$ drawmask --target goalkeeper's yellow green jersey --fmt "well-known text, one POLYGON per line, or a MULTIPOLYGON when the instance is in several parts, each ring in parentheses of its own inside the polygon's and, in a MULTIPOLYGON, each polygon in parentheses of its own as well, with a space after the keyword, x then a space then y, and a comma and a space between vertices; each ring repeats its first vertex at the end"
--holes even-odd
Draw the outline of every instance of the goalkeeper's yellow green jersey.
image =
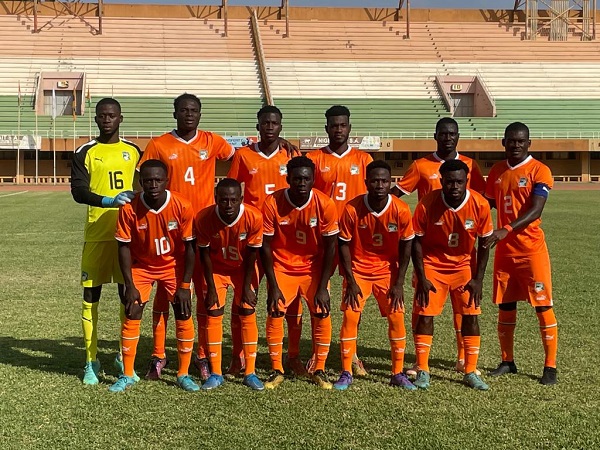
MULTIPOLYGON (((73 160, 71 186, 88 187, 90 193, 104 196, 113 197, 126 190, 132 190, 136 167, 141 155, 140 149, 134 144, 125 140, 112 144, 104 144, 93 140, 77 148, 73 160)), ((84 239, 87 242, 113 241, 116 227, 118 208, 105 208, 88 204, 87 222, 85 226, 84 239)))

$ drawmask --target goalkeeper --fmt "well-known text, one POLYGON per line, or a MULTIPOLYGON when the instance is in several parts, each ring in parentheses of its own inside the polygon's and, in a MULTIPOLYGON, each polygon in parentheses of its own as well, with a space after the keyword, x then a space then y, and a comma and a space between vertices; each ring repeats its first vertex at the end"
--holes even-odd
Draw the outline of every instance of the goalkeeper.
MULTIPOLYGON (((119 102, 111 98, 104 98, 95 105, 95 121, 99 130, 99 136, 78 148, 73 157, 71 177, 71 192, 75 202, 88 205, 84 234, 84 243, 81 267, 81 283, 83 287, 82 323, 86 355, 83 383, 87 385, 99 384, 98 375, 100 368, 100 363, 97 358, 98 306, 103 284, 114 282, 118 284, 118 292, 123 302, 124 292, 123 280, 118 261, 118 247, 114 237, 118 212, 118 207, 130 202, 134 195, 132 190, 138 162, 140 158, 140 149, 134 144, 119 138, 119 127, 123 119, 119 102)), ((121 351, 114 363, 122 368, 121 351)), ((124 318, 124 310, 120 316, 124 318)))

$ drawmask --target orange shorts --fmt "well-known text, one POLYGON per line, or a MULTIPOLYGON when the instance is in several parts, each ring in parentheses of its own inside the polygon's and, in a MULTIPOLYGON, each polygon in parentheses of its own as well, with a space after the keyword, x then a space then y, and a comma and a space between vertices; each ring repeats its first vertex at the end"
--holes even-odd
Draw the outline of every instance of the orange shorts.
MULTIPOLYGON (((367 277, 362 277, 354 273, 354 277, 363 295, 362 297, 359 296, 359 308, 353 310, 357 312, 362 312, 368 298, 372 294, 376 300, 382 317, 387 317, 391 306, 391 301, 388 295, 392 280, 395 281, 398 275, 390 275, 385 277, 372 279, 367 277)), ((344 298, 347 284, 344 278, 342 292, 342 301, 340 310, 344 311, 349 308, 343 300, 344 298)), ((400 312, 404 312, 403 308, 400 312)))
MULTIPOLYGON (((320 273, 305 275, 290 275, 286 273, 275 271, 275 276, 279 287, 285 299, 285 303, 279 302, 279 311, 286 312, 288 308, 296 298, 298 294, 305 298, 311 314, 322 314, 321 308, 317 308, 314 302, 314 298, 317 291, 320 279, 320 273)), ((329 283, 328 288, 329 291, 329 283)))
POLYGON ((511 303, 517 301, 527 301, 535 307, 553 306, 551 272, 549 254, 545 252, 539 254, 520 257, 509 257, 496 255, 494 262, 494 276, 493 299, 495 304, 511 303))
POLYGON ((172 301, 175 293, 179 285, 183 279, 183 272, 176 271, 174 267, 162 269, 154 269, 150 270, 146 268, 136 267, 132 267, 132 276, 134 284, 140 293, 141 300, 144 304, 149 300, 153 285, 157 282, 157 292, 166 295, 168 301, 172 301))
MULTIPOLYGON (((218 303, 214 305, 211 309, 212 310, 223 308, 226 304, 226 299, 228 288, 231 287, 234 292, 233 303, 236 307, 249 308, 253 308, 249 305, 242 302, 243 286, 244 278, 243 273, 232 275, 221 274, 213 273, 213 278, 218 298, 218 303)), ((256 292, 258 285, 257 275, 253 281, 252 279, 251 286, 252 290, 256 292)), ((204 282, 202 301, 203 301, 206 295, 206 286, 204 282)))
MULTIPOLYGON (((481 314, 481 308, 475 308, 474 302, 470 307, 469 304, 470 292, 462 289, 472 278, 472 271, 470 267, 455 269, 437 269, 424 264, 425 277, 433 284, 437 291, 436 293, 430 291, 429 296, 429 305, 424 308, 417 305, 416 300, 416 294, 413 304, 413 312, 420 315, 427 316, 439 316, 442 312, 449 293, 450 295, 453 312, 457 314, 468 315, 477 315, 481 314)), ((413 280, 413 287, 416 287, 416 276, 413 280)))

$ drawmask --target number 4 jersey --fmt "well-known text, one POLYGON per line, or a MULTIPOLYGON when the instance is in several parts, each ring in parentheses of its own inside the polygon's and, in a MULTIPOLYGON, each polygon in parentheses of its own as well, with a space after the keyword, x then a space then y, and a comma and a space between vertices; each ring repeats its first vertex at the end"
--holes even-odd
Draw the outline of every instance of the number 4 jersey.
POLYGON ((183 264, 185 253, 185 246, 184 241, 194 240, 193 225, 194 216, 191 203, 184 198, 167 190, 167 197, 165 203, 157 210, 152 209, 144 202, 143 193, 137 194, 131 203, 124 205, 119 211, 115 238, 121 242, 129 243, 133 267, 143 267, 147 269, 167 269, 174 268, 176 264, 183 264))
MULTIPOLYGON (((113 144, 104 144, 93 140, 77 148, 75 152, 72 163, 72 185, 86 186, 90 192, 102 196, 113 197, 125 190, 132 190, 136 166, 140 158, 140 149, 133 143, 123 140, 113 144)), ((96 242, 113 241, 118 208, 107 208, 89 205, 88 214, 84 235, 85 242, 96 242)))

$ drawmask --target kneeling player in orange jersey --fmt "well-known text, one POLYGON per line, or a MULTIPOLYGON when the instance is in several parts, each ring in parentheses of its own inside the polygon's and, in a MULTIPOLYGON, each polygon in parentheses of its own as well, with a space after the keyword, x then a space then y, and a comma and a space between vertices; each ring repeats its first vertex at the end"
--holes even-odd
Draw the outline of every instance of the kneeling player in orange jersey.
POLYGON ((367 165, 365 181, 368 193, 359 196, 348 202, 340 220, 339 252, 345 278, 342 298, 343 324, 340 332, 342 368, 341 376, 333 387, 339 390, 345 390, 353 383, 352 361, 357 345, 358 323, 365 304, 368 297, 373 294, 378 303, 382 316, 387 317, 388 323, 388 334, 392 351, 392 376, 389 384, 411 390, 417 389, 403 373, 404 354, 406 343, 406 331, 404 321, 404 280, 411 255, 412 241, 414 235, 409 207, 401 200, 391 195, 391 167, 383 161, 378 160, 367 165))
POLYGON ((198 391, 199 387, 188 374, 194 339, 194 328, 191 316, 191 298, 190 285, 194 264, 193 210, 190 202, 165 188, 168 181, 166 164, 158 160, 147 160, 140 166, 140 180, 143 190, 131 202, 120 209, 115 237, 119 243, 119 261, 125 284, 124 300, 126 317, 121 330, 122 335, 124 374, 108 389, 112 392, 122 392, 134 384, 134 364, 140 332, 140 323, 145 304, 149 299, 153 285, 157 283, 171 300, 176 321, 176 333, 179 365, 177 384, 186 391, 198 391))
POLYGON ((299 294, 306 299, 311 316, 313 346, 315 355, 315 370, 311 375, 312 382, 325 389, 332 389, 332 384, 328 381, 324 370, 331 339, 331 328, 329 282, 332 273, 339 227, 335 205, 329 197, 321 192, 313 189, 315 165, 309 158, 302 156, 291 159, 287 165, 287 180, 289 188, 279 190, 267 198, 263 206, 264 234, 262 261, 268 285, 267 305, 268 311, 266 334, 273 371, 264 386, 270 389, 277 387, 285 379, 282 359, 284 328, 284 317, 287 309, 299 294))
POLYGON ((263 390, 264 386, 255 373, 255 364, 258 342, 258 331, 255 310, 257 300, 255 292, 258 286, 258 277, 256 265, 257 251, 262 245, 263 229, 261 212, 252 206, 242 204, 242 189, 239 182, 230 178, 225 178, 218 183, 215 192, 216 205, 210 206, 199 212, 195 220, 195 227, 205 281, 203 299, 207 313, 206 341, 212 373, 202 387, 203 391, 220 387, 224 382, 221 365, 222 360, 223 317, 228 287, 232 287, 234 291, 234 310, 238 312, 241 323, 241 332, 245 366, 245 375, 243 384, 255 390, 263 390))
POLYGON ((443 189, 434 191, 424 197, 417 206, 413 218, 413 225, 416 236, 413 245, 413 257, 416 279, 414 310, 419 316, 415 328, 414 337, 418 371, 414 385, 424 390, 430 386, 429 355, 433 338, 433 318, 441 314, 448 294, 450 294, 453 311, 462 315, 462 333, 465 349, 465 374, 463 380, 469 387, 478 390, 486 390, 490 387, 482 380, 476 371, 480 344, 480 335, 478 316, 481 312, 482 283, 490 251, 484 247, 485 239, 493 233, 489 204, 482 195, 467 188, 468 166, 459 159, 444 162, 440 168, 443 189), (476 261, 471 260, 477 239, 476 261))

